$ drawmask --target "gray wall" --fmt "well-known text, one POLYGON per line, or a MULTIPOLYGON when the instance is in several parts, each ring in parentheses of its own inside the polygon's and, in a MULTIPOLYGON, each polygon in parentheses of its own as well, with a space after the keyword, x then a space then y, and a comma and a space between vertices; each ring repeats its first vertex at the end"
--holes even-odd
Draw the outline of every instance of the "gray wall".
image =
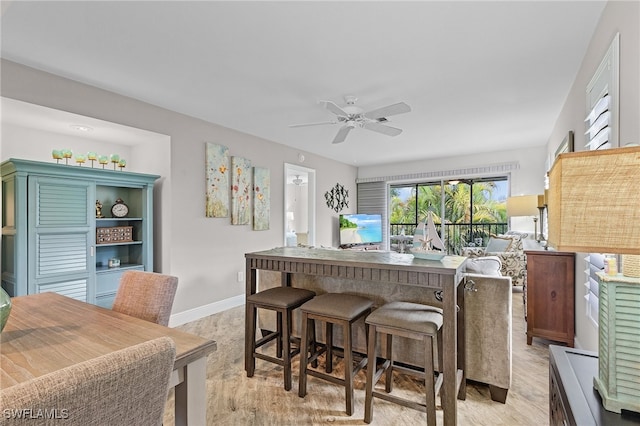
MULTIPOLYGON (((562 109, 547 145, 549 155, 553 155, 569 129, 575 131, 575 151, 583 150, 585 142, 585 126, 584 119, 586 115, 586 88, 609 47, 616 33, 620 32, 620 104, 619 137, 621 145, 640 142, 640 1, 609 1, 602 16, 567 99, 562 109)), ((578 253, 576 257, 576 273, 575 294, 576 346, 595 352, 598 348, 598 328, 586 317, 586 306, 583 297, 585 293, 584 253, 578 253)))
MULTIPOLYGON (((160 272, 176 275, 180 280, 173 311, 172 324, 182 323, 233 305, 242 300, 245 284, 237 281, 237 273, 244 270, 244 253, 283 246, 283 207, 284 201, 283 162, 298 164, 298 151, 285 146, 164 109, 110 92, 7 61, 2 60, 1 96, 163 134, 170 137, 170 172, 161 195, 161 205, 166 207, 156 215, 156 226, 162 229, 161 249, 163 261, 160 272), (269 231, 253 231, 250 226, 231 226, 229 218, 205 218, 204 141, 228 145, 231 154, 251 159, 254 165, 269 168, 271 172, 271 222, 269 231)), ((337 183, 343 184, 352 196, 352 204, 355 212, 356 168, 305 152, 302 166, 316 169, 317 186, 316 245, 332 246, 337 238, 337 213, 326 207, 323 194, 337 183)), ((41 149, 49 154, 55 146, 43 139, 41 149)))

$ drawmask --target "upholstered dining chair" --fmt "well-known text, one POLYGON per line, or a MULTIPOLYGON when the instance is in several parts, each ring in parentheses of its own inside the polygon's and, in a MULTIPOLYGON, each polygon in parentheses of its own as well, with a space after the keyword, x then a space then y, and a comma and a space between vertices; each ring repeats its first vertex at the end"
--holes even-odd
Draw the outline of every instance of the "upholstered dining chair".
POLYGON ((74 426, 129 425, 158 425, 162 423, 175 356, 175 345, 170 337, 161 337, 95 358, 15 385, 0 391, 0 405, 3 409, 3 414, 0 418, 0 425, 28 426, 58 424, 74 426))
POLYGON ((121 277, 120 284, 113 304, 112 310, 162 325, 167 326, 169 321, 178 282, 178 277, 151 272, 137 271, 125 271, 121 277))

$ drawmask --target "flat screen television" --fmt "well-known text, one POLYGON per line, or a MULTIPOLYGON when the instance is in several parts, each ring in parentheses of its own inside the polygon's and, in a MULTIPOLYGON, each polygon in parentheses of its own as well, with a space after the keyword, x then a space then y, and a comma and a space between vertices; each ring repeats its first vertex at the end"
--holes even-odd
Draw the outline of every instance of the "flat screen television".
POLYGON ((383 239, 383 233, 382 216, 379 214, 341 214, 339 218, 340 224, 339 228, 340 232, 339 239, 341 246, 350 246, 362 244, 367 244, 382 243, 383 239))

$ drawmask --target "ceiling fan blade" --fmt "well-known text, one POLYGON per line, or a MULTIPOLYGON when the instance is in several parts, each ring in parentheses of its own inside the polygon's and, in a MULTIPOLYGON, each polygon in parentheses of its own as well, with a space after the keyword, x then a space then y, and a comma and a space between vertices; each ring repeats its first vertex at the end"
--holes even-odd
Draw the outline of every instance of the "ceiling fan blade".
POLYGON ((326 121, 322 122, 307 123, 299 124, 292 124, 287 127, 293 128, 300 127, 314 126, 319 125, 333 124, 337 124, 339 122, 335 121, 326 121))
POLYGON ((410 112, 411 110, 410 106, 403 102, 398 103, 379 108, 365 113, 364 116, 371 119, 377 119, 394 115, 410 112))
POLYGON ((336 135, 332 143, 334 144, 343 143, 349 133, 353 128, 353 126, 345 125, 344 126, 340 128, 340 129, 336 135))
POLYGON ((348 117, 350 115, 349 114, 336 104, 334 102, 330 101, 320 101, 318 102, 324 104, 324 107, 332 112, 337 115, 340 116, 348 117))
POLYGON ((402 130, 397 128, 385 125, 380 124, 376 122, 368 122, 363 125, 364 128, 390 136, 396 136, 402 133, 402 130))

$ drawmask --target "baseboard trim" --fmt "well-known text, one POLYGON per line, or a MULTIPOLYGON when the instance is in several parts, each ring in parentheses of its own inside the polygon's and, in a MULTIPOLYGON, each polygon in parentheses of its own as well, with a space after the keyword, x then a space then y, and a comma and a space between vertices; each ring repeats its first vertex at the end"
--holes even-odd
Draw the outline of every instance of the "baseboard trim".
POLYGON ((169 327, 175 327, 214 314, 245 304, 245 294, 240 295, 209 304, 171 315, 169 322, 169 327))

